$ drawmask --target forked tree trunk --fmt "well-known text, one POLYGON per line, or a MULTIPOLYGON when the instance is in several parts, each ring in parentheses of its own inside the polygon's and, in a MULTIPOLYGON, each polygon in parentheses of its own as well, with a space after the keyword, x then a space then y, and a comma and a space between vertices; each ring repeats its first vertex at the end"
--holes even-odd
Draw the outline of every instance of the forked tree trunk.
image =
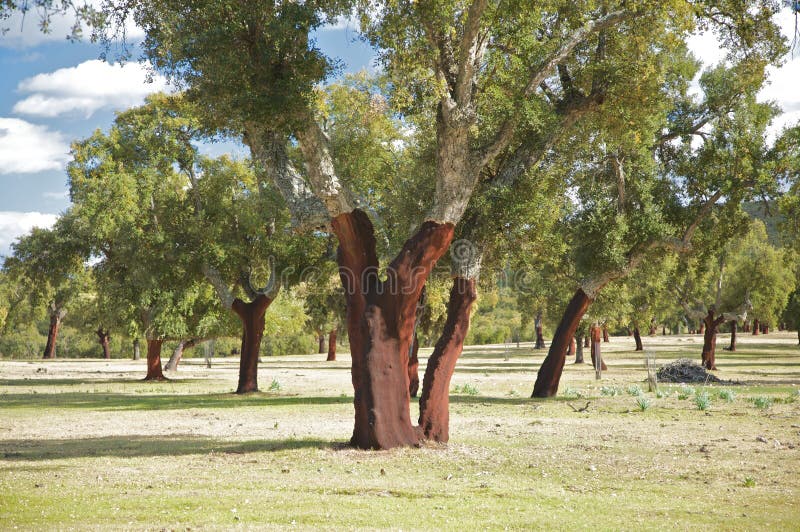
POLYGON ((378 263, 373 226, 366 214, 357 209, 334 217, 331 223, 339 241, 337 256, 341 278, 347 300, 347 319, 352 362, 351 372, 354 389, 355 422, 351 444, 359 448, 386 449, 401 446, 418 445, 420 436, 411 422, 408 368, 409 349, 412 341, 417 302, 430 272, 436 262, 446 251, 452 239, 454 225, 425 221, 416 234, 406 241, 402 249, 386 270, 386 281, 381 281, 378 275, 378 263))
POLYGON ((573 338, 576 338, 575 345, 576 343, 575 356, 575 364, 584 364, 584 359, 583 350, 584 348, 583 335, 579 335, 573 338))
POLYGON ((337 333, 337 329, 332 329, 329 333, 328 346, 327 357, 326 361, 336 361, 336 349, 337 333))
POLYGON ((147 374, 144 380, 147 381, 162 381, 167 380, 162 373, 161 356, 161 350, 163 342, 163 339, 147 339, 147 374))
POLYGON ((165 371, 177 371, 179 363, 185 350, 195 346, 200 341, 197 339, 181 340, 174 350, 170 358, 164 368, 165 371))
POLYGON ((635 351, 643 351, 643 346, 640 332, 637 326, 634 329, 635 351))
POLYGON ((58 335, 63 317, 63 313, 57 310, 50 314, 50 322, 47 340, 43 356, 44 359, 52 359, 56 357, 56 344, 58 335))
POLYGON ((475 279, 468 279, 459 276, 454 278, 448 303, 447 318, 441 335, 428 362, 423 381, 423 389, 420 401, 420 411, 419 426, 425 438, 441 442, 447 442, 449 438, 449 391, 451 378, 457 361, 462 352, 463 344, 469 328, 471 308, 477 296, 475 279))
POLYGON ((703 350, 701 356, 702 366, 709 370, 716 370, 715 359, 716 337, 718 326, 724 321, 724 317, 721 315, 715 319, 715 311, 713 307, 709 309, 707 314, 703 321, 705 326, 703 350))
POLYGON ((758 318, 753 320, 752 333, 754 335, 759 335, 760 333, 760 326, 758 318))
POLYGON ((419 377, 419 366, 418 351, 419 347, 417 334, 415 332, 412 339, 412 344, 409 356, 408 368, 409 388, 410 397, 415 398, 419 390, 419 386, 420 382, 419 377))
POLYGON ((609 335, 607 325, 604 324, 602 327, 602 334, 603 342, 609 343, 607 342, 611 341, 609 339, 609 335))
POLYGON ((543 329, 542 314, 539 310, 535 319, 535 328, 536 336, 535 349, 544 349, 546 346, 543 335, 543 329))
POLYGON ((258 391, 257 376, 260 347, 265 325, 265 312, 273 300, 263 294, 259 294, 252 302, 246 303, 240 299, 235 299, 231 308, 241 320, 243 328, 240 356, 239 379, 236 394, 242 394, 258 391))
POLYGON ((737 320, 730 320, 731 335, 730 344, 728 348, 729 351, 736 351, 736 346, 737 324, 737 320))
POLYGON ((103 352, 103 359, 111 359, 110 350, 110 334, 108 330, 104 330, 100 326, 96 332, 98 337, 98 341, 102 348, 103 352))
POLYGON ((582 288, 578 288, 567 306, 553 337, 548 354, 538 372, 532 396, 542 398, 555 396, 558 390, 558 386, 563 369, 569 343, 574 335, 582 318, 592 301, 587 295, 582 288))
POLYGON ((322 331, 318 331, 318 353, 321 354, 325 353, 325 340, 324 335, 322 331))
POLYGON ((133 341, 133 360, 140 360, 141 356, 140 351, 140 343, 139 338, 135 338, 133 341))
POLYGON ((607 367, 602 357, 601 350, 601 328, 597 326, 593 326, 590 330, 591 336, 591 353, 592 367, 597 368, 597 360, 600 359, 600 368, 602 371, 606 371, 607 367))

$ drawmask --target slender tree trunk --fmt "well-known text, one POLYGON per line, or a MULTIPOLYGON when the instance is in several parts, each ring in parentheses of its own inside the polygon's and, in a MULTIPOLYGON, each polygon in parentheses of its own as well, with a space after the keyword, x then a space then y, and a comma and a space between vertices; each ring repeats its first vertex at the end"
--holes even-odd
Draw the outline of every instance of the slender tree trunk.
POLYGON ((325 353, 325 340, 324 335, 322 331, 318 331, 318 353, 321 354, 325 353))
POLYGON ((666 336, 666 327, 664 326, 662 326, 662 336, 666 336))
POLYGON ((769 325, 767 324, 763 324, 762 327, 762 334, 767 335, 769 332, 769 325))
POLYGON ((575 337, 576 341, 575 358, 575 364, 584 364, 584 357, 583 353, 584 345, 584 341, 583 335, 579 335, 575 337))
POLYGON ((704 343, 701 358, 702 365, 709 370, 716 370, 715 360, 716 338, 717 330, 719 326, 725 319, 721 316, 715 319, 715 311, 712 306, 708 311, 707 315, 704 319, 705 330, 704 335, 704 343))
POLYGON ((265 312, 273 300, 263 294, 259 294, 252 302, 246 303, 240 299, 235 299, 232 305, 233 310, 241 320, 243 328, 240 356, 239 380, 236 394, 243 394, 258 391, 257 376, 260 347, 265 325, 265 312))
POLYGON ((535 319, 535 326, 536 336, 535 349, 544 349, 546 346, 545 341, 543 335, 543 329, 542 314, 539 310, 535 319))
POLYGON ((139 338, 134 338, 133 343, 133 360, 140 360, 141 356, 140 351, 140 343, 139 338))
POLYGON ((327 357, 326 361, 336 361, 336 355, 337 329, 333 328, 329 333, 327 357))
POLYGON ((731 335, 730 344, 728 348, 729 351, 736 351, 736 346, 737 324, 737 320, 730 320, 731 335))
POLYGON ((161 354, 163 339, 147 339, 147 374, 144 380, 147 381, 163 381, 167 380, 162 373, 161 354))
POLYGON ((576 346, 577 343, 574 336, 573 335, 567 354, 567 358, 570 359, 576 356, 577 347, 576 346))
POLYGON ((754 318, 753 322, 752 331, 752 335, 759 335, 760 333, 760 327, 759 320, 754 318))
POLYGON ((412 339, 412 344, 409 356, 408 371, 410 397, 415 398, 419 390, 419 386, 420 382, 419 377, 419 366, 418 351, 419 347, 417 334, 415 332, 412 339))
POLYGON ((580 287, 568 304, 553 337, 548 354, 539 370, 533 392, 531 397, 552 397, 557 394, 558 386, 565 362, 565 356, 570 342, 582 318, 592 301, 580 287))
POLYGON ((643 346, 641 336, 638 327, 634 328, 635 352, 636 351, 643 351, 643 346))
POLYGON ((101 346, 103 351, 103 355, 104 359, 111 359, 110 348, 110 334, 108 330, 104 330, 100 326, 96 332, 98 337, 98 341, 101 346))
POLYGON ((170 358, 164 368, 165 371, 177 371, 179 362, 181 361, 184 351, 193 347, 200 341, 197 339, 189 339, 180 341, 174 350, 170 358))
POLYGON ((338 215, 331 222, 339 241, 337 257, 340 268, 340 275, 347 299, 347 319, 352 362, 351 372, 354 389, 355 422, 351 444, 359 448, 386 449, 401 446, 418 445, 420 435, 411 423, 408 362, 418 301, 427 278, 436 262, 446 251, 452 239, 454 225, 426 221, 414 236, 406 241, 401 251, 387 268, 385 282, 378 277, 378 264, 373 226, 366 214, 358 209, 338 215))
POLYGON ((705 334, 706 326, 707 325, 703 322, 701 322, 699 327, 698 334, 705 334))
POLYGON ((50 325, 49 327, 47 341, 43 355, 43 359, 54 359, 56 356, 56 343, 63 315, 60 311, 56 310, 50 314, 50 325))
POLYGON ((457 361, 461 354, 465 338, 469 328, 471 308, 477 296, 475 279, 467 279, 463 277, 455 277, 451 289, 446 322, 441 335, 428 362, 423 381, 423 389, 420 401, 420 412, 419 425, 425 438, 441 442, 447 442, 449 438, 449 391, 451 378, 457 361))
POLYGON ((609 343, 607 342, 611 341, 609 339, 609 335, 607 325, 603 324, 602 329, 602 334, 603 342, 609 343))
POLYGON ((602 371, 606 371, 607 367, 602 357, 601 350, 601 327, 597 326, 594 326, 590 329, 591 333, 591 351, 590 351, 593 367, 597 368, 597 360, 600 359, 600 368, 602 371))

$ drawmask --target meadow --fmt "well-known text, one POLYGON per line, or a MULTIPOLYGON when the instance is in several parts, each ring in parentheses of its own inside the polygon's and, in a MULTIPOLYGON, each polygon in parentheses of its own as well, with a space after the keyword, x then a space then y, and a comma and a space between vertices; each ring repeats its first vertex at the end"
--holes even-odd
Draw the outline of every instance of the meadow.
MULTIPOLYGON (((0 529, 140 529, 181 530, 246 528, 455 530, 491 528, 532 529, 796 529, 800 524, 800 352, 794 332, 763 336, 740 335, 738 352, 722 351, 728 335, 719 335, 716 375, 737 384, 698 385, 660 384, 658 393, 648 391, 642 353, 633 352, 633 338, 615 337, 602 347, 609 369, 598 382, 590 365, 566 365, 558 397, 547 400, 530 399, 535 373, 547 351, 516 344, 466 347, 451 383, 450 444, 379 452, 353 450, 346 445, 352 428, 352 393, 347 352, 336 362, 324 362, 325 355, 265 357, 259 367, 260 393, 236 397, 237 359, 217 358, 208 369, 202 358, 186 358, 165 383, 142 383, 146 361, 70 359, 49 361, 0 360, 0 529)), ((681 357, 700 358, 701 336, 644 337, 659 365, 681 357)), ((421 350, 421 369, 429 351, 421 350)))

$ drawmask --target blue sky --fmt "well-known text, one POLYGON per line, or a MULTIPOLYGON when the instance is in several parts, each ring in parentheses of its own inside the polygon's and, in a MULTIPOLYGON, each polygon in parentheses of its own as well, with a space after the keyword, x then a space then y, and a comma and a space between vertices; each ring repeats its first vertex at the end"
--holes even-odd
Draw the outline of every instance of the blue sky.
MULTIPOLYGON (((64 167, 67 161, 70 141, 89 136, 96 128, 107 129, 113 120, 114 112, 141 103, 146 94, 166 88, 162 79, 156 79, 154 83, 145 83, 145 67, 137 63, 112 66, 97 60, 101 49, 88 43, 69 43, 65 39, 70 20, 55 19, 51 35, 41 35, 32 17, 24 21, 13 17, 2 24, 11 30, 0 38, 0 178, 0 256, 8 253, 10 242, 34 226, 49 226, 69 205, 64 167)), ((328 54, 343 59, 347 73, 374 67, 374 52, 358 38, 355 25, 345 21, 318 33, 317 42, 328 54)), ((762 92, 762 98, 778 101, 786 111, 775 127, 800 121, 800 58, 788 58, 784 66, 771 72, 772 84, 762 92)), ((707 64, 719 62, 724 54, 711 34, 693 38, 690 44, 694 53, 707 64)), ((793 33, 794 19, 786 8, 779 19, 786 35, 793 33)), ((132 27, 128 34, 136 38, 141 32, 132 27)))

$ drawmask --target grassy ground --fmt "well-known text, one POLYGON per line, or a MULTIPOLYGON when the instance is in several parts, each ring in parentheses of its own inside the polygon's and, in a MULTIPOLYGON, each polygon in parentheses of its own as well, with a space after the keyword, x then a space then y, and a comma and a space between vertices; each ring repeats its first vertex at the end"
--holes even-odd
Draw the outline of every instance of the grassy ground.
MULTIPOLYGON (((81 529, 378 528, 409 529, 548 528, 650 529, 710 527, 720 529, 798 529, 800 525, 800 395, 800 352, 793 334, 741 337, 739 352, 718 352, 719 377, 743 381, 745 385, 685 388, 662 384, 660 394, 631 395, 646 387, 641 354, 632 353, 632 338, 615 338, 603 348, 610 369, 598 383, 590 366, 566 366, 558 399, 528 400, 537 368, 545 353, 526 346, 496 346, 466 349, 453 380, 450 445, 379 452, 355 451, 344 446, 351 429, 352 401, 347 354, 334 363, 323 362, 324 355, 268 358, 259 369, 263 394, 235 397, 236 364, 233 359, 219 360, 208 370, 200 360, 186 360, 168 383, 143 383, 144 362, 82 360, 0 361, 0 529, 81 529), (708 394, 709 408, 700 411, 696 397, 708 394), (733 390, 731 401, 719 396, 721 390, 733 390)), ((699 358, 701 337, 645 338, 645 347, 655 351, 659 365, 680 356, 699 358)))

